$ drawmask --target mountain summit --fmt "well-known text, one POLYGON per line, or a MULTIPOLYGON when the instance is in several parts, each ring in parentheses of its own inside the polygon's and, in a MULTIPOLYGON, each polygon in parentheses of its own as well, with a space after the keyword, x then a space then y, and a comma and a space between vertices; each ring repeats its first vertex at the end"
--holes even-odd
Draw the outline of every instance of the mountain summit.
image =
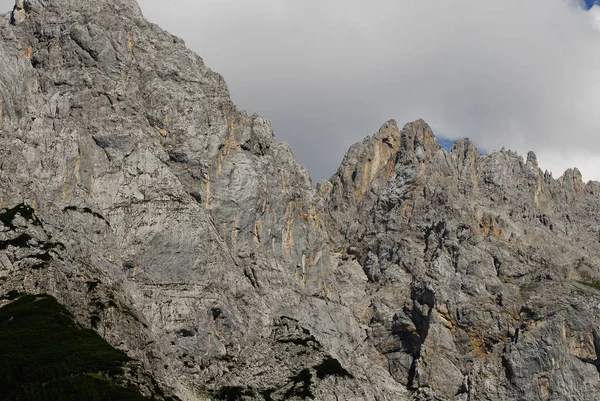
POLYGON ((18 0, 13 12, 0 23, 0 292, 2 306, 17 294, 48 294, 56 298, 82 327, 94 329, 108 343, 127 354, 126 381, 153 399, 220 400, 595 400, 600 397, 599 355, 600 253, 600 183, 583 183, 578 170, 570 170, 557 180, 540 170, 533 152, 526 158, 505 150, 480 156, 473 142, 461 140, 448 152, 441 148, 428 124, 420 119, 401 128, 390 120, 374 135, 351 147, 335 175, 314 188, 306 170, 295 161, 290 147, 275 140, 269 120, 236 109, 222 76, 212 71, 178 39, 145 20, 134 0, 18 0))

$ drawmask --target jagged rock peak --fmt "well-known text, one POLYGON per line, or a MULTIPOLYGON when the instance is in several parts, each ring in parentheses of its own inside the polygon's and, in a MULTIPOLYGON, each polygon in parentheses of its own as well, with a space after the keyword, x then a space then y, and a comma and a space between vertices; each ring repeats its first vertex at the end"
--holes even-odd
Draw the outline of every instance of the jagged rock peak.
POLYGON ((469 138, 461 138, 456 141, 452 146, 451 151, 453 153, 464 153, 462 154, 468 153, 475 152, 479 153, 477 147, 477 145, 469 138))
POLYGON ((402 138, 402 143, 401 147, 403 151, 416 153, 418 158, 422 158, 424 151, 426 155, 431 156, 441 148, 441 146, 437 140, 431 127, 422 118, 405 125, 401 132, 402 138))
POLYGON ((374 180, 382 176, 388 179, 394 169, 396 156, 400 147, 401 141, 401 134, 396 122, 392 119, 383 124, 376 134, 371 137, 367 137, 363 141, 352 146, 347 153, 338 170, 331 180, 334 186, 344 187, 348 189, 352 187, 352 196, 357 199, 361 199, 374 180))
POLYGON ((328 225, 339 249, 347 251, 349 261, 355 257, 373 286, 371 304, 373 312, 368 335, 386 356, 394 378, 419 394, 418 400, 518 399, 523 400, 549 399, 597 400, 600 393, 597 308, 600 268, 594 256, 599 250, 598 183, 583 185, 579 171, 569 168, 558 181, 538 170, 536 154, 528 153, 526 162, 516 152, 503 150, 480 156, 475 145, 467 139, 457 141, 450 152, 437 151, 430 128, 421 120, 404 126, 394 172, 386 182, 376 180, 356 206, 346 199, 330 197, 331 220, 328 225), (529 384, 549 370, 534 360, 563 360, 560 371, 552 371, 541 386, 529 384), (583 390, 580 383, 588 379, 589 387, 583 390), (546 348, 550 340, 556 347, 546 348))
MULTIPOLYGON (((376 143, 381 143, 387 146, 390 150, 389 152, 385 152, 384 159, 386 155, 387 156, 391 156, 392 152, 396 152, 398 149, 400 136, 398 126, 395 120, 389 120, 382 125, 372 140, 376 143)), ((381 154, 373 156, 382 156, 381 154)))
POLYGON ((474 163, 479 159, 479 151, 476 145, 473 141, 468 138, 463 138, 456 141, 453 145, 451 149, 451 153, 456 154, 459 160, 459 164, 463 164, 467 161, 474 163))
POLYGON ((584 188, 585 184, 584 185, 582 174, 578 168, 573 168, 571 169, 567 169, 559 179, 559 183, 560 182, 575 193, 578 194, 582 192, 584 188))
POLYGON ((332 188, 328 185, 320 185, 321 193, 327 195, 332 194, 333 198, 344 199, 343 203, 347 205, 359 203, 370 189, 386 182, 392 175, 399 161, 405 162, 432 160, 435 153, 441 148, 431 128, 424 120, 420 119, 406 124, 401 131, 394 119, 384 123, 374 135, 365 138, 362 142, 354 144, 347 152, 338 170, 330 180, 332 188))
POLYGON ((26 18, 27 13, 25 9, 25 0, 15 0, 15 4, 13 8, 13 10, 11 14, 11 23, 13 24, 17 24, 23 22, 26 18))
POLYGON ((478 171, 480 156, 480 154, 475 143, 468 138, 463 138, 455 142, 450 153, 457 156, 457 166, 459 178, 460 178, 458 186, 464 191, 470 191, 478 188, 478 171))
POLYGON ((530 151, 527 153, 527 157, 526 164, 531 165, 536 168, 539 168, 539 166, 536 154, 532 151, 530 151))
POLYGON ((396 120, 392 119, 391 119, 387 121, 380 127, 378 133, 384 132, 391 129, 394 130, 399 131, 399 129, 396 120))

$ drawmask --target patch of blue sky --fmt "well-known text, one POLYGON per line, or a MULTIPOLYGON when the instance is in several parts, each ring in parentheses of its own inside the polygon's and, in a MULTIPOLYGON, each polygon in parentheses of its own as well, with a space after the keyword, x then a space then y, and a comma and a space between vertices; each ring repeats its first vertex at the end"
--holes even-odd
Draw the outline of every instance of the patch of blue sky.
POLYGON ((585 0, 585 4, 588 9, 589 9, 595 5, 600 5, 600 0, 585 0))
MULTIPOLYGON (((457 140, 458 139, 454 139, 441 136, 437 136, 438 141, 442 147, 444 149, 447 151, 451 151, 452 147, 457 140)), ((484 149, 483 149, 478 146, 478 151, 480 155, 483 155, 488 152, 484 149)))
POLYGON ((438 141, 442 147, 443 148, 447 151, 450 151, 452 147, 457 140, 455 139, 448 138, 442 137, 438 137, 438 141))

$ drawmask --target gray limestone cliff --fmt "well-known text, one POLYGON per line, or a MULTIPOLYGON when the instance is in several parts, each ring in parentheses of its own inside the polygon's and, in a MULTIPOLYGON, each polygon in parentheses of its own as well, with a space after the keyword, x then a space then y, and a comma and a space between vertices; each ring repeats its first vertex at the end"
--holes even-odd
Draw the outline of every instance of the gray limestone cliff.
POLYGON ((129 369, 130 379, 148 396, 198 400, 594 400, 600 398, 599 356, 600 268, 594 257, 600 249, 599 183, 584 184, 577 169, 555 179, 540 170, 532 152, 525 161, 513 152, 501 151, 482 156, 468 139, 457 142, 450 153, 441 148, 428 125, 418 120, 400 130, 394 121, 387 122, 378 133, 351 148, 335 176, 313 188, 308 172, 295 161, 289 146, 276 142, 269 121, 236 109, 223 78, 209 69, 183 42, 144 20, 135 0, 18 0, 12 13, 0 21, 0 296, 12 292, 52 294, 71 311, 82 325, 95 329, 102 337, 134 359, 129 369))
POLYGON ((367 296, 362 298, 363 324, 368 325, 367 338, 388 359, 389 373, 422 399, 469 400, 595 400, 600 396, 599 289, 600 266, 595 257, 600 252, 599 221, 599 183, 583 184, 579 171, 570 170, 557 180, 539 169, 535 155, 530 151, 526 161, 513 152, 501 150, 481 156, 470 140, 457 141, 449 153, 441 148, 428 125, 420 119, 399 130, 394 122, 387 122, 377 134, 351 150, 332 180, 320 184, 321 193, 328 203, 331 237, 336 239, 336 249, 347 254, 345 266, 360 265, 368 278, 367 296))

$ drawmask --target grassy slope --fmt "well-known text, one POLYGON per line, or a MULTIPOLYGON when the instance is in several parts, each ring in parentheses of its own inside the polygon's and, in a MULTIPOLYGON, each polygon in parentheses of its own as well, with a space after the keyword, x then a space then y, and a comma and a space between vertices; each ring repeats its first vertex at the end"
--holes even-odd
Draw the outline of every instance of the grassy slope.
POLYGON ((0 309, 0 399, 10 401, 55 401, 140 401, 149 400, 135 390, 117 386, 114 381, 122 374, 122 367, 129 359, 124 353, 113 348, 94 331, 81 328, 75 323, 71 314, 52 297, 44 295, 26 295, 0 309))

